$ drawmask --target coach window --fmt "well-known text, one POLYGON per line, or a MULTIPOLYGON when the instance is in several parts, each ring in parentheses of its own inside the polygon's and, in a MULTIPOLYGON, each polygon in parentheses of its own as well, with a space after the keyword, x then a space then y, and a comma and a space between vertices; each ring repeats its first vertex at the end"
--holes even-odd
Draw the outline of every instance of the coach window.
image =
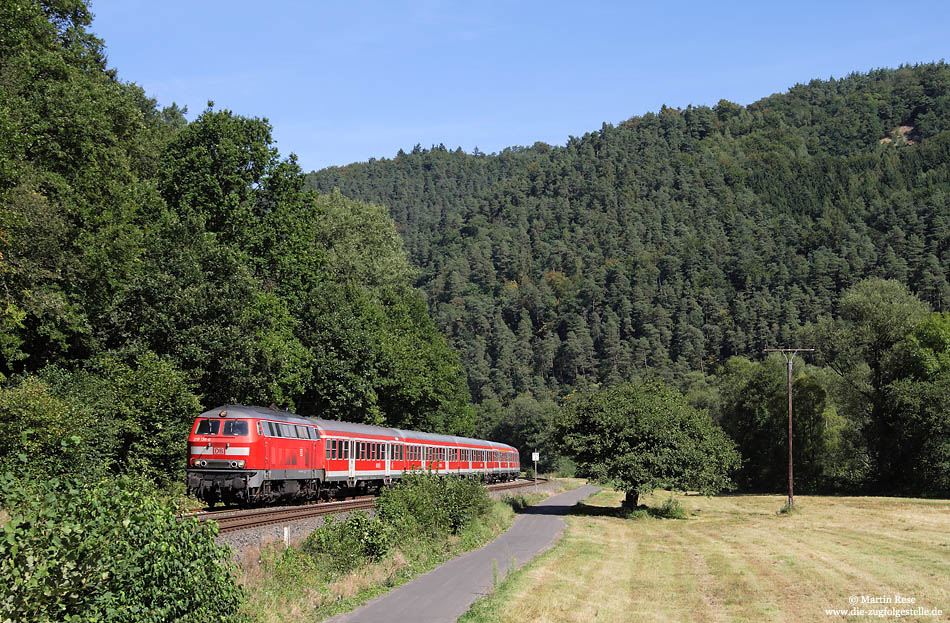
POLYGON ((302 439, 309 439, 309 432, 305 426, 297 425, 295 426, 296 432, 298 437, 302 439))
POLYGON ((200 421, 195 432, 196 435, 217 435, 220 427, 220 420, 209 420, 205 419, 200 421))

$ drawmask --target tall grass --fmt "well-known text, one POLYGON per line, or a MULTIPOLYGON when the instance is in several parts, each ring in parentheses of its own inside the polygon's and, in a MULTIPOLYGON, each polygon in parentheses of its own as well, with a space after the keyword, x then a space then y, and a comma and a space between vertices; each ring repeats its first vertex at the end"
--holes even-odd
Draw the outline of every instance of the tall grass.
POLYGON ((351 609, 359 603, 399 585, 457 555, 485 544, 509 527, 515 515, 511 505, 490 499, 481 483, 467 478, 442 478, 418 473, 409 475, 379 497, 375 518, 356 511, 343 520, 328 520, 299 546, 286 549, 274 546, 248 553, 242 563, 242 579, 248 594, 246 612, 252 620, 267 623, 290 620, 315 620, 351 609))

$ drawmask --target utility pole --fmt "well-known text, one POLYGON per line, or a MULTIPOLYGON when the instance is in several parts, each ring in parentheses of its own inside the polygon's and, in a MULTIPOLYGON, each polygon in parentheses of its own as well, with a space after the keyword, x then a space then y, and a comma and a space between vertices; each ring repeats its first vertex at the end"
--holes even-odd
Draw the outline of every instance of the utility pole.
POLYGON ((792 383, 793 361, 796 354, 802 352, 815 352, 813 348, 806 349, 800 348, 779 348, 775 349, 765 349, 765 352, 781 352, 785 358, 787 363, 787 382, 788 404, 788 504, 789 510, 794 509, 793 476, 793 456, 792 395, 792 383))

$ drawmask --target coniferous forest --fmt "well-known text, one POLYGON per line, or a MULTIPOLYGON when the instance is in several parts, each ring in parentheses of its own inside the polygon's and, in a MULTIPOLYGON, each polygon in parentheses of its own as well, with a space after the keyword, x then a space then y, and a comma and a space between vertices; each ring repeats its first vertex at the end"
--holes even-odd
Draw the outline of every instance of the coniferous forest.
POLYGON ((800 477, 806 487, 882 486, 890 490, 949 490, 948 403, 937 386, 946 381, 950 316, 927 314, 947 311, 950 300, 950 67, 941 63, 885 69, 799 85, 745 107, 723 100, 713 107, 664 108, 569 140, 562 148, 540 143, 491 155, 417 146, 392 158, 327 169, 308 175, 310 188, 387 206, 400 232, 437 326, 460 352, 483 432, 509 434, 525 447, 544 442, 545 419, 557 418, 557 403, 566 395, 635 378, 658 377, 678 386, 699 406, 709 409, 739 444, 745 458, 741 481, 748 487, 781 487, 786 362, 763 357, 764 348, 783 346, 817 347, 796 369, 805 462, 800 477), (914 475, 907 465, 930 466, 914 475))
POLYGON ((230 402, 279 405, 313 416, 488 437, 543 452, 543 467, 568 469, 554 425, 572 398, 631 381, 672 386, 716 419, 743 455, 735 483, 749 490, 780 490, 785 478, 785 361, 762 351, 780 345, 818 348, 795 365, 797 483, 802 489, 948 495, 950 479, 950 66, 940 63, 876 70, 797 86, 744 107, 724 100, 711 107, 666 107, 552 146, 540 143, 491 154, 417 146, 394 157, 304 174, 294 156, 277 153, 266 117, 242 117, 212 102, 188 122, 184 108, 151 100, 140 86, 119 80, 93 30, 86 2, 11 0, 0 5, 0 466, 42 475, 143 473, 160 482, 180 482, 188 427, 199 410, 230 402))

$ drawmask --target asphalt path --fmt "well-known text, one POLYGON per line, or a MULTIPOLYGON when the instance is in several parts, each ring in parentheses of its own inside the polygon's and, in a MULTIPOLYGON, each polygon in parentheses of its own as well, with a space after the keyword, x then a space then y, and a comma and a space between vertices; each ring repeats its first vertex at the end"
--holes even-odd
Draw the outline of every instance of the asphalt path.
POLYGON ((353 611, 328 619, 332 623, 367 623, 383 621, 387 623, 452 623, 470 608, 474 601, 491 590, 495 579, 499 580, 549 548, 558 540, 566 525, 560 516, 568 513, 572 507, 598 490, 596 486, 587 485, 549 498, 521 512, 510 529, 486 546, 462 555, 394 590, 373 600, 353 611))

